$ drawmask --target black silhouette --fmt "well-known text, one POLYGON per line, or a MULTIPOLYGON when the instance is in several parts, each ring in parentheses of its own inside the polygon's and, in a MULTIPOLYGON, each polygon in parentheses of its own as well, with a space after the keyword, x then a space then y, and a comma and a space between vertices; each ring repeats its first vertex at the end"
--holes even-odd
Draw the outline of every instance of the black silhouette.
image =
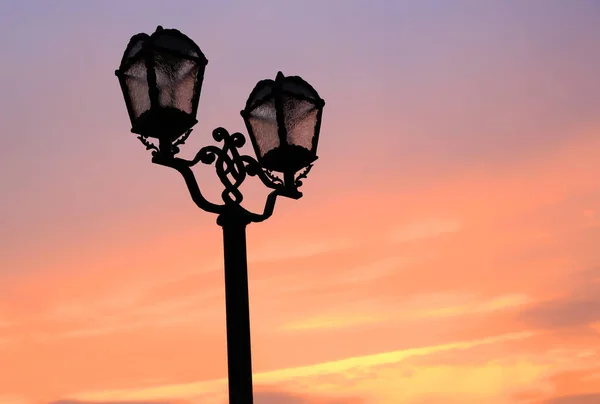
POLYGON ((217 222, 223 229, 226 300, 228 374, 230 404, 249 404, 253 402, 246 246, 245 228, 250 223, 263 221, 271 217, 277 196, 299 199, 302 195, 299 189, 317 157, 316 153, 324 102, 308 83, 299 77, 285 77, 280 71, 274 80, 263 80, 257 83, 241 113, 258 159, 239 153, 238 149, 245 144, 245 137, 240 133, 229 134, 224 128, 218 128, 213 131, 213 137, 221 146, 210 145, 201 149, 192 160, 178 159, 179 146, 185 142, 196 123, 197 108, 206 66, 208 62, 201 50, 192 40, 177 30, 159 27, 152 35, 138 34, 132 37, 124 53, 120 68, 115 72, 119 80, 132 125, 131 130, 152 153, 152 163, 174 168, 183 176, 193 201, 202 209, 218 215, 217 222), (215 165, 217 174, 223 185, 222 203, 215 204, 203 197, 191 168, 199 162, 215 165), (253 213, 241 206, 243 196, 239 188, 247 176, 257 176, 272 192, 268 195, 263 213, 253 213), (158 139, 158 145, 149 140, 158 139))

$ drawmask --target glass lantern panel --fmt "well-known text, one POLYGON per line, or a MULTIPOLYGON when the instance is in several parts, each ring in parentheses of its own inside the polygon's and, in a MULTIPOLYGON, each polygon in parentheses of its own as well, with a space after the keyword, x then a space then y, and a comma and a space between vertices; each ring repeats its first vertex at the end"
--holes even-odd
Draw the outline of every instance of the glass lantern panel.
POLYGON ((127 87, 133 113, 134 114, 133 119, 137 119, 145 112, 149 110, 151 105, 150 102, 149 91, 147 79, 147 72, 144 60, 142 58, 130 66, 125 72, 125 82, 127 87))
POLYGON ((277 148, 280 144, 274 100, 272 97, 253 109, 248 116, 248 121, 252 128, 256 144, 259 150, 260 155, 259 158, 263 156, 270 151, 277 148))
POLYGON ((313 149, 313 139, 315 135, 315 128, 318 110, 314 104, 304 100, 300 100, 283 95, 283 107, 288 144, 293 145, 300 146, 310 151, 313 149))
POLYGON ((156 80, 159 93, 159 105, 164 108, 174 108, 189 114, 193 113, 193 99, 197 78, 199 68, 198 64, 193 61, 174 56, 170 54, 163 53, 155 55, 155 64, 156 80))

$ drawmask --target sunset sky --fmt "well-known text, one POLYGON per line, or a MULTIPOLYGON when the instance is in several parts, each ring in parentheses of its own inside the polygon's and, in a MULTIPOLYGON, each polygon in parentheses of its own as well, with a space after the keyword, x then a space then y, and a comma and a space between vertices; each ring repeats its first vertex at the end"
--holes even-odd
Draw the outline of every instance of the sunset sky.
MULTIPOLYGON (((595 0, 384 0, 54 1, 0 0, 0 353, 0 404, 223 404, 227 403, 225 313, 221 231, 212 215, 196 209, 178 172, 150 163, 150 154, 132 133, 115 71, 131 35, 154 31, 157 25, 179 29, 198 43, 208 59, 197 124, 181 155, 188 158, 209 143, 213 127, 245 131, 239 113, 256 82, 282 73, 305 77, 326 101, 317 162, 303 186, 303 199, 280 201, 271 220, 248 227, 248 248, 255 404, 599 404, 600 395, 600 2, 595 0)), ((215 201, 221 192, 212 166, 196 168, 201 187, 215 201)), ((254 184, 247 191, 249 206, 260 211, 266 192, 254 184)))

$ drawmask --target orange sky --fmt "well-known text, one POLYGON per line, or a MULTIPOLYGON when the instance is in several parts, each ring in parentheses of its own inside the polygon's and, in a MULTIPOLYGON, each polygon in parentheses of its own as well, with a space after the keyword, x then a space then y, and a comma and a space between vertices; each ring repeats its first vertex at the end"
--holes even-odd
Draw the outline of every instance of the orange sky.
MULTIPOLYGON (((292 403, 295 395, 309 402, 402 402, 488 402, 537 402, 561 394, 596 392, 594 377, 599 378, 597 304, 600 273, 590 265, 599 256, 593 241, 599 228, 596 155, 600 152, 599 131, 589 130, 550 153, 488 172, 474 171, 432 186, 396 192, 338 195, 323 202, 311 197, 301 201, 302 218, 290 213, 249 229, 249 248, 254 361, 258 397, 292 403), (315 233, 313 222, 331 230, 315 233), (298 231, 293 237, 284 232, 291 227, 298 231), (282 233, 275 241, 268 235, 282 233), (365 209, 376 204, 376 212, 365 209)), ((82 258, 75 256, 70 265, 86 267, 78 274, 56 268, 45 277, 15 279, 2 306, 3 363, 11 363, 1 385, 9 393, 2 402, 59 397, 101 402, 144 401, 221 402, 225 386, 223 288, 216 226, 169 241, 151 238, 130 244, 127 253, 117 249, 102 252, 92 249, 82 258), (91 255, 97 257, 92 263, 82 263, 91 255), (159 242, 164 253, 154 253, 159 242)), ((68 255, 67 245, 57 255, 68 255)))
MULTIPOLYGON (((195 10, 190 17, 159 4, 139 17, 133 6, 118 17, 108 6, 78 5, 65 0, 56 11, 41 7, 39 16, 15 5, 0 5, 0 14, 57 28, 33 48, 41 51, 66 40, 64 49, 99 47, 87 60, 68 63, 50 58, 47 71, 68 73, 45 84, 37 77, 28 86, 40 85, 40 110, 29 116, 25 94, 3 77, 9 95, 0 95, 10 112, 2 124, 2 183, 8 192, 1 203, 0 296, 0 404, 91 403, 226 403, 225 313, 221 231, 210 215, 196 210, 178 173, 151 164, 149 155, 128 132, 129 125, 113 72, 130 35, 162 25, 180 28, 201 45, 210 60, 199 114, 203 117, 183 153, 187 157, 209 140, 210 128, 221 125, 242 130, 237 114, 256 80, 272 76, 283 64, 313 83, 326 101, 320 157, 305 183, 301 201, 280 200, 272 218, 247 230, 256 404, 427 404, 583 404, 600 402, 600 186, 600 95, 600 82, 593 73, 599 56, 589 51, 600 39, 597 3, 583 1, 570 12, 556 2, 478 6, 475 2, 457 1, 455 10, 441 2, 373 3, 372 9, 354 2, 326 6, 321 17, 310 17, 297 7, 263 0, 255 11, 258 21, 277 20, 281 26, 313 21, 315 36, 288 35, 298 50, 302 43, 329 64, 318 65, 275 43, 282 55, 259 56, 270 49, 266 44, 239 43, 241 32, 257 36, 267 29, 244 18, 247 5, 236 3, 207 6, 216 20, 195 10), (254 67, 227 82, 235 52, 255 52, 254 67), (370 49, 350 40, 357 25, 368 38, 386 42, 370 49), (216 37, 219 22, 231 17, 231 35, 216 37), (116 26, 102 43, 102 31, 114 16, 116 26), (67 11, 78 18, 61 26, 67 11), (95 94, 82 97, 76 92, 82 88, 95 94), (411 25, 405 33, 395 18, 411 25), (364 60, 349 64, 362 51, 364 60), (21 136, 6 138, 9 129, 21 136)), ((211 170, 204 167, 199 179, 211 197, 219 196, 211 170)), ((249 205, 259 207, 265 192, 249 188, 249 205)), ((18 73, 22 80, 31 67, 29 62, 18 73)), ((22 54, 15 46, 8 53, 22 54)))

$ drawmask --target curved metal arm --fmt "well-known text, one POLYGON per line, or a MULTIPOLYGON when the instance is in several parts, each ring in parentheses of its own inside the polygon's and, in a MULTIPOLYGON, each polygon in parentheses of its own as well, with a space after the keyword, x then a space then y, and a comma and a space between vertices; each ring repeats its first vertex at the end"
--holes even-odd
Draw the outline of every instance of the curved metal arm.
POLYGON ((153 163, 173 168, 174 169, 181 173, 185 181, 192 199, 199 208, 209 212, 218 214, 223 213, 224 205, 215 204, 207 200, 201 193, 193 172, 190 168, 189 162, 185 160, 177 158, 162 158, 159 152, 152 159, 153 163))
POLYGON ((173 168, 180 172, 184 179, 193 200, 200 209, 221 215, 232 213, 242 217, 249 222, 261 222, 272 216, 277 196, 283 196, 294 199, 299 199, 303 194, 297 190, 301 183, 302 173, 295 181, 292 175, 291 184, 262 167, 258 161, 249 155, 240 155, 238 149, 245 144, 245 137, 240 133, 229 134, 224 128, 218 128, 213 131, 213 138, 219 142, 224 142, 222 147, 211 145, 201 148, 192 160, 188 160, 174 157, 179 150, 176 145, 182 144, 192 130, 186 133, 183 138, 172 144, 154 146, 145 139, 140 139, 148 149, 154 149, 152 161, 157 164, 173 168), (220 205, 208 201, 202 194, 191 167, 200 162, 209 165, 215 164, 216 172, 224 187, 222 194, 224 204, 220 205), (274 190, 267 197, 263 213, 253 213, 241 206, 243 195, 239 189, 247 175, 251 177, 257 176, 265 186, 274 190))
POLYGON ((276 201, 278 196, 282 196, 287 197, 293 199, 299 199, 302 195, 300 192, 296 191, 296 193, 286 193, 284 189, 278 189, 271 192, 268 196, 266 202, 264 211, 262 214, 258 214, 250 212, 244 209, 249 215, 248 217, 251 222, 261 222, 271 217, 273 213, 276 201))
POLYGON ((255 159, 248 155, 244 155, 240 157, 242 162, 245 164, 246 170, 249 176, 258 176, 265 186, 274 189, 279 189, 284 187, 284 182, 278 177, 274 175, 269 171, 264 169, 255 159))
POLYGON ((278 191, 272 191, 268 196, 265 204, 265 208, 263 214, 258 214, 250 212, 245 209, 243 210, 247 212, 247 217, 250 222, 261 222, 271 217, 273 213, 276 200, 278 195, 278 191))

